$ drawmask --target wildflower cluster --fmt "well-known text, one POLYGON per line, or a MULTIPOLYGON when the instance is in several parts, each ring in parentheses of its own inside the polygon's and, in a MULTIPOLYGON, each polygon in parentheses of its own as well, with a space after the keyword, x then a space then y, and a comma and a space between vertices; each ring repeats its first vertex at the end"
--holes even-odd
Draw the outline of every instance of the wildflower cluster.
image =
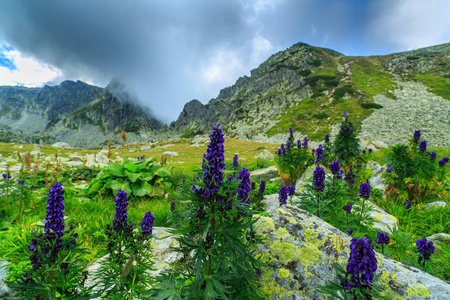
POLYGON ((279 200, 280 206, 285 205, 287 204, 287 200, 290 196, 294 195, 295 191, 295 186, 287 186, 281 185, 279 191, 279 200))
POLYGON ((417 263, 425 268, 425 262, 430 259, 432 253, 434 253, 435 249, 435 248, 432 241, 428 242, 426 238, 422 238, 424 239, 417 240, 416 243, 418 252, 420 255, 417 263))
POLYGON ((308 167, 314 163, 314 158, 311 152, 308 148, 308 140, 305 136, 303 142, 299 139, 296 143, 296 147, 295 144, 294 137, 292 127, 289 130, 289 137, 286 144, 282 143, 276 154, 275 161, 280 174, 284 181, 286 185, 294 185, 299 177, 308 167))

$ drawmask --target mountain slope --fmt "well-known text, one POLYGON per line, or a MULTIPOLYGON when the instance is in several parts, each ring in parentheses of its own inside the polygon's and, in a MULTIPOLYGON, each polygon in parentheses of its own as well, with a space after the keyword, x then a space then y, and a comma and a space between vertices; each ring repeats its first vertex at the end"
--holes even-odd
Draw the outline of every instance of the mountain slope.
MULTIPOLYGON (((212 123, 222 123, 226 134, 231 137, 259 140, 270 140, 284 139, 289 127, 314 140, 322 140, 324 135, 328 133, 336 134, 334 129, 340 122, 345 112, 351 113, 352 119, 359 126, 377 110, 383 111, 382 106, 374 102, 374 96, 380 95, 395 100, 399 90, 406 88, 400 82, 422 82, 434 94, 450 101, 450 44, 447 44, 383 56, 357 57, 348 57, 332 50, 310 46, 299 42, 286 50, 273 55, 256 69, 251 71, 251 76, 240 77, 233 86, 221 90, 217 98, 204 105, 195 100, 187 103, 179 117, 170 127, 182 133, 185 137, 208 132, 212 123)), ((413 130, 414 120, 407 124, 408 130, 413 130)), ((385 132, 396 130, 394 126, 389 125, 385 132)), ((402 136, 390 143, 404 140, 406 136, 402 136)))

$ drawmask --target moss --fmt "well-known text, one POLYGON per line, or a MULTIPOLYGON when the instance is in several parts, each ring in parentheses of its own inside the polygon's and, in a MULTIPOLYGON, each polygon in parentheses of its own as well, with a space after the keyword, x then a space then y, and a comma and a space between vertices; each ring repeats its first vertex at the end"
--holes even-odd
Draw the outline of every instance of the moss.
POLYGON ((280 278, 284 278, 289 277, 290 274, 289 270, 283 268, 279 270, 278 273, 278 277, 280 278))
POLYGON ((413 288, 409 287, 407 288, 406 292, 409 297, 414 296, 421 296, 425 298, 429 297, 430 296, 430 292, 428 290, 424 285, 420 283, 415 283, 417 284, 414 284, 413 288))

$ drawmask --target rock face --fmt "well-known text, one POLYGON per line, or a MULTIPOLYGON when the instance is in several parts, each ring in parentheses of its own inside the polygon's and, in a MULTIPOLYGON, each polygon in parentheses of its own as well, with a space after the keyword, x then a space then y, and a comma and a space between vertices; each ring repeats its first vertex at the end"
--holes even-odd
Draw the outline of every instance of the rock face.
POLYGON ((250 173, 250 177, 252 181, 260 181, 262 180, 269 181, 270 179, 278 177, 278 169, 274 166, 273 166, 266 168, 257 170, 250 173))
MULTIPOLYGON (((335 273, 331 264, 336 263, 345 269, 349 255, 350 237, 311 214, 288 205, 276 209, 266 217, 261 217, 256 225, 258 233, 262 234, 267 242, 262 248, 261 254, 270 258, 279 269, 274 270, 269 268, 263 270, 260 281, 266 299, 330 299, 318 292, 317 288, 335 280, 335 273)), ((374 283, 381 286, 381 294, 392 299, 450 299, 450 288, 449 284, 420 270, 392 260, 376 252, 378 269, 376 273, 382 275, 374 283)))
POLYGON ((274 155, 269 151, 268 150, 264 150, 257 156, 255 157, 268 160, 272 160, 274 159, 274 155))

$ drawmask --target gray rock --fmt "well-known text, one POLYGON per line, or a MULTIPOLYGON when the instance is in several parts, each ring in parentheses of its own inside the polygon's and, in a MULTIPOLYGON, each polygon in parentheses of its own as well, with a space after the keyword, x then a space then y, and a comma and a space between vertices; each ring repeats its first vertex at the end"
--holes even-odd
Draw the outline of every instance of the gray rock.
MULTIPOLYGON (((277 194, 273 194, 271 195, 266 195, 264 196, 265 206, 265 211, 270 213, 271 212, 280 206, 279 203, 279 195, 277 194)), ((291 202, 295 203, 300 201, 300 199, 294 195, 295 196, 288 197, 287 203, 291 203, 291 202)))
POLYGON ((197 135, 191 140, 191 144, 199 144, 208 143, 210 142, 210 138, 206 135, 197 135))
POLYGON ((83 159, 81 157, 77 156, 71 156, 69 159, 69 161, 74 162, 83 162, 83 159))
POLYGON ((271 166, 271 167, 266 168, 253 171, 250 173, 250 177, 252 181, 260 181, 262 180, 269 181, 270 179, 278 177, 278 170, 275 166, 271 166))
POLYGON ((69 149, 73 148, 67 143, 63 142, 59 142, 55 143, 50 146, 55 147, 56 147, 64 149, 69 149))
POLYGON ((142 151, 151 150, 151 146, 143 146, 139 149, 142 151))
POLYGON ((436 202, 431 202, 427 204, 426 205, 426 206, 428 209, 433 208, 440 207, 442 208, 446 206, 446 202, 440 201, 434 201, 436 202))
MULTIPOLYGON (((288 205, 275 209, 266 217, 261 217, 255 225, 259 234, 268 242, 261 247, 261 254, 271 259, 281 269, 263 268, 259 282, 266 299, 318 299, 328 299, 318 291, 318 287, 336 281, 335 272, 331 265, 336 263, 345 269, 348 261, 351 238, 346 234, 326 223, 312 214, 288 205)), ((391 299, 450 299, 450 285, 444 281, 418 269, 387 258, 376 252, 378 267, 376 273, 382 275, 373 283, 380 286, 381 292, 391 299)))
POLYGON ((316 168, 316 166, 314 165, 312 165, 308 167, 302 175, 297 181, 295 185, 295 190, 297 193, 301 193, 303 189, 305 184, 306 184, 306 180, 312 177, 316 168))
POLYGON ((5 283, 7 273, 6 266, 10 263, 7 261, 0 261, 0 298, 8 299, 6 298, 9 297, 10 297, 13 291, 8 287, 5 283))
POLYGON ((257 156, 256 157, 261 159, 272 160, 274 159, 274 155, 269 151, 268 150, 264 150, 257 156))
POLYGON ((284 182, 282 178, 280 177, 275 177, 277 178, 270 179, 270 181, 276 183, 280 184, 284 184, 284 182))
MULTIPOLYGON (((376 188, 381 190, 384 191, 386 187, 383 183, 384 179, 380 176, 385 172, 386 168, 385 166, 381 166, 376 162, 368 162, 366 166, 366 168, 373 171, 372 175, 369 179, 369 183, 372 188, 376 188)), ((383 192, 383 196, 384 198, 384 194, 383 192)))
POLYGON ((35 146, 32 151, 33 152, 41 152, 41 147, 37 146, 35 146))
POLYGON ((178 154, 178 152, 166 151, 161 155, 164 155, 170 157, 176 157, 180 156, 178 154))
POLYGON ((439 248, 442 247, 448 248, 450 245, 450 235, 445 233, 437 233, 428 237, 427 236, 427 241, 432 241, 435 247, 439 248))

